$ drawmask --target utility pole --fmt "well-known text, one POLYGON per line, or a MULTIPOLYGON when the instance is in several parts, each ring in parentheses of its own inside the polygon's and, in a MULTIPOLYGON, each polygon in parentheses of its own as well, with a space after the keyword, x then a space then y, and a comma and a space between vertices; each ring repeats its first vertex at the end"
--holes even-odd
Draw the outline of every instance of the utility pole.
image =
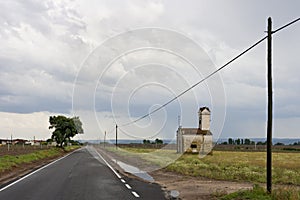
POLYGON ((116 142, 115 140, 116 146, 116 150, 117 148, 117 133, 118 125, 116 123, 116 142))
POLYGON ((273 101, 272 96, 273 98, 272 89, 272 20, 270 16, 268 19, 268 33, 267 52, 268 50, 267 57, 267 67, 268 87, 268 104, 267 133, 267 183, 267 190, 270 194, 272 191, 272 107, 273 101))
POLYGON ((104 147, 105 149, 106 137, 106 132, 105 130, 104 139, 104 147))

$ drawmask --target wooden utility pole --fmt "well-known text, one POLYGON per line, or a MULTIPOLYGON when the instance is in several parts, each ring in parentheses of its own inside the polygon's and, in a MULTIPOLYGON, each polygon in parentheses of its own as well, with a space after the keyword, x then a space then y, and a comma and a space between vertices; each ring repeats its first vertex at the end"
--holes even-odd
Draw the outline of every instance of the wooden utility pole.
POLYGON ((105 149, 106 137, 106 132, 105 130, 104 139, 104 147, 105 149))
POLYGON ((268 19, 268 33, 267 52, 268 50, 267 57, 267 67, 268 87, 268 106, 267 131, 267 182, 267 190, 270 194, 272 191, 272 110, 273 112, 272 107, 273 101, 272 96, 273 98, 272 89, 272 20, 270 16, 268 19))
POLYGON ((115 143, 116 147, 117 150, 117 143, 118 145, 117 140, 118 140, 117 137, 117 133, 118 125, 116 123, 116 137, 115 141, 116 145, 115 143))

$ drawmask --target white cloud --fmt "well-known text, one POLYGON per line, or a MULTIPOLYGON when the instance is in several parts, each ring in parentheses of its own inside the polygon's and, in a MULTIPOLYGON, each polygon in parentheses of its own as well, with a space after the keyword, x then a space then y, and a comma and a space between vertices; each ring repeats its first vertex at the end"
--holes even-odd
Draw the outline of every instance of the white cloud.
POLYGON ((0 112, 1 119, 0 124, 1 130, 0 134, 0 138, 10 138, 12 134, 13 138, 16 138, 33 139, 34 137, 37 139, 43 139, 43 140, 47 139, 51 137, 51 133, 52 131, 48 129, 49 125, 48 120, 49 122, 49 116, 53 115, 57 115, 52 113, 46 112, 42 112, 23 114, 0 112))

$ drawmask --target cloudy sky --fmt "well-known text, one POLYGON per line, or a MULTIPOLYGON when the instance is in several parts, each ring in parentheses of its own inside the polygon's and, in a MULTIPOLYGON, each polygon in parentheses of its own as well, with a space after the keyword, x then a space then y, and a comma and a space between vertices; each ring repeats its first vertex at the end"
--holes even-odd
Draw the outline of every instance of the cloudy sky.
MULTIPOLYGON (((48 126, 49 116, 61 114, 69 116, 79 115, 84 125, 85 134, 76 136, 76 139, 102 139, 106 130, 108 138, 114 138, 114 127, 116 123, 120 126, 119 130, 120 138, 134 139, 155 138, 174 138, 179 122, 184 127, 197 127, 197 113, 200 106, 209 106, 212 112, 211 128, 215 137, 266 137, 266 41, 208 80, 202 83, 163 109, 135 123, 135 120, 162 105, 213 71, 261 38, 265 36, 267 18, 271 16, 273 20, 273 28, 275 29, 299 17, 300 2, 296 0, 284 1, 277 0, 255 1, 228 0, 224 1, 190 1, 168 0, 163 1, 87 0, 51 0, 47 1, 23 0, 0 1, 0 85, 0 138, 27 138, 48 139, 51 135, 48 126)), ((300 82, 299 78, 300 22, 273 35, 274 99, 274 137, 289 138, 299 137, 300 119, 300 82)))

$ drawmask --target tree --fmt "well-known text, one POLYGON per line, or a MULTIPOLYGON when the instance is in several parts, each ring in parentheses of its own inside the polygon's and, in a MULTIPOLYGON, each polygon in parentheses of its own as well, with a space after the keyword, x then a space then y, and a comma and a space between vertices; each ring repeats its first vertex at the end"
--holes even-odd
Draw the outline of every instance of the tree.
POLYGON ((246 145, 250 145, 251 144, 251 140, 249 139, 245 139, 244 144, 246 145))
POLYGON ((234 144, 233 141, 233 139, 231 138, 228 139, 228 144, 230 144, 230 145, 234 144))
POLYGON ((296 145, 294 146, 299 145, 300 145, 300 141, 296 142, 295 141, 293 145, 296 145))
POLYGON ((255 144, 260 145, 266 145, 267 142, 265 141, 266 142, 259 141, 255 144))
POLYGON ((79 117, 68 118, 64 116, 50 116, 49 118, 49 122, 50 124, 49 129, 55 128, 53 129, 55 129, 52 134, 52 136, 51 138, 56 141, 57 145, 57 146, 62 147, 69 141, 70 141, 72 137, 73 137, 77 134, 83 133, 82 123, 79 118, 79 117))
POLYGON ((148 140, 144 139, 143 142, 143 144, 150 144, 151 143, 150 140, 148 140))
POLYGON ((239 138, 235 140, 235 144, 240 145, 241 141, 239 138))
POLYGON ((282 146, 286 144, 279 142, 278 142, 274 145, 278 146, 282 146))
POLYGON ((50 138, 45 141, 50 144, 51 142, 52 144, 53 140, 54 139, 50 138))
POLYGON ((155 140, 155 144, 163 144, 163 140, 161 140, 157 138, 155 140))

